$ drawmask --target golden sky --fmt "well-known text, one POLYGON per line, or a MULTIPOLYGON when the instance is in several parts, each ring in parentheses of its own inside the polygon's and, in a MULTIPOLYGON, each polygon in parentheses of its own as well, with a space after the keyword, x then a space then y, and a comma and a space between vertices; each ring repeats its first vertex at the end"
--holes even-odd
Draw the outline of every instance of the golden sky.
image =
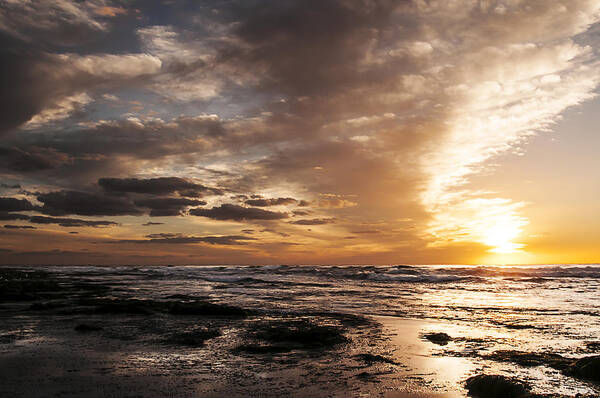
POLYGON ((4 264, 372 264, 587 263, 600 261, 600 149, 600 101, 596 99, 600 76, 600 4, 597 0, 359 1, 159 2, 94 0, 79 2, 55 0, 34 2, 5 1, 0 7, 0 77, 3 89, 0 124, 0 254, 4 264))

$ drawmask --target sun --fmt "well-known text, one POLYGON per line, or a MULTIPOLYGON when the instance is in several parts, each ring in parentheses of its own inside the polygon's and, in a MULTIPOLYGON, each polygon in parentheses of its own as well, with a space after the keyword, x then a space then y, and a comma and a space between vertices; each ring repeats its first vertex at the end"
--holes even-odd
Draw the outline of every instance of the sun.
POLYGON ((495 224, 491 225, 487 231, 482 231, 483 238, 481 242, 492 248, 489 251, 493 253, 506 254, 520 252, 524 245, 515 241, 522 231, 519 223, 515 223, 510 217, 505 219, 497 220, 495 224))

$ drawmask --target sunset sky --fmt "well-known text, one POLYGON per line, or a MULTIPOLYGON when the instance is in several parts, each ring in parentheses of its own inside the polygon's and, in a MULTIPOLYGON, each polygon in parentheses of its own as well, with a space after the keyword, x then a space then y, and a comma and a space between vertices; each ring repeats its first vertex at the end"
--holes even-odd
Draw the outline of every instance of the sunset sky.
POLYGON ((1 0, 0 11, 0 263, 11 264, 369 264, 600 263, 600 99, 596 97, 600 80, 600 0, 413 0, 133 1, 1 0))

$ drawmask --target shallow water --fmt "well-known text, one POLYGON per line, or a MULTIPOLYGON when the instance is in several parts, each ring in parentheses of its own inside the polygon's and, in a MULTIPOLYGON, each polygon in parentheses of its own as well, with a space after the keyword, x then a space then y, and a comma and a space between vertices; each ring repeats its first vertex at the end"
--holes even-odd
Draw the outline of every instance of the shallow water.
MULTIPOLYGON (((111 377, 132 376, 135 368, 141 380, 151 376, 153 369, 167 369, 166 376, 183 375, 204 385, 204 389, 188 386, 184 392, 190 396, 204 396, 255 391, 268 396, 286 390, 292 395, 304 396, 341 395, 347 390, 359 395, 460 397, 466 395, 462 385, 468 376, 484 372, 517 376, 532 383, 535 392, 569 394, 598 392, 596 385, 567 377, 547 366, 527 367, 487 359, 486 355, 499 350, 512 350, 557 353, 567 357, 578 357, 595 353, 586 343, 600 341, 600 265, 545 265, 516 267, 466 266, 231 266, 115 267, 71 266, 42 268, 61 280, 80 280, 111 286, 109 297, 161 300, 173 294, 198 296, 210 301, 256 310, 259 318, 267 318, 274 314, 299 315, 329 311, 369 316, 381 324, 379 338, 364 331, 349 331, 353 344, 330 354, 318 356, 285 354, 271 358, 231 355, 231 345, 246 324, 218 325, 226 332, 202 349, 194 351, 156 348, 151 332, 144 341, 144 330, 155 330, 161 322, 172 329, 189 327, 170 317, 149 320, 128 316, 109 321, 96 315, 85 319, 108 324, 102 337, 86 337, 84 344, 69 354, 60 345, 70 338, 72 323, 82 318, 17 311, 18 306, 3 304, 5 320, 4 336, 20 332, 27 337, 0 345, 0 357, 5 360, 17 352, 35 358, 39 350, 51 350, 55 356, 82 355, 85 363, 99 355, 95 347, 106 343, 110 354, 100 356, 111 377), (397 365, 380 365, 365 370, 348 358, 366 350, 374 350, 395 359, 397 365), (425 332, 445 332, 454 339, 446 345, 436 345, 422 338, 425 332), (114 338, 108 343, 103 342, 107 336, 114 338), (302 384, 307 377, 313 382, 302 384)), ((100 374, 94 366, 82 364, 81 369, 96 369, 91 373, 100 374)))

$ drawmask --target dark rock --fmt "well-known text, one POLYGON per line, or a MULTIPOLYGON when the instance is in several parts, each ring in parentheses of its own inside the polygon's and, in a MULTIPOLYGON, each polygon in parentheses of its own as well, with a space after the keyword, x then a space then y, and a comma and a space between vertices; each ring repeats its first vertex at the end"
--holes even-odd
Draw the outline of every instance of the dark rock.
POLYGON ((587 351, 594 352, 600 351, 600 341, 589 341, 585 343, 587 351))
POLYGON ((238 307, 201 301, 195 301, 193 302, 177 302, 171 303, 168 312, 175 315, 194 315, 203 316, 226 317, 231 317, 242 318, 246 317, 249 313, 247 310, 238 307))
POLYGON ((100 305, 96 307, 95 312, 103 314, 123 314, 146 315, 152 314, 156 308, 154 302, 148 300, 126 299, 116 299, 114 300, 104 300, 100 305))
POLYGON ((217 329, 200 328, 195 330, 174 334, 164 341, 166 343, 191 347, 200 347, 204 345, 207 340, 220 336, 221 332, 217 329))
POLYGON ((498 375, 487 375, 484 374, 471 377, 466 380, 465 386, 469 393, 469 395, 480 398, 512 398, 527 397, 529 392, 530 387, 525 383, 514 378, 498 375))
POLYGON ((298 350, 319 350, 323 351, 332 348, 337 345, 348 342, 341 327, 320 324, 304 319, 285 319, 273 321, 256 323, 248 329, 246 336, 249 340, 234 348, 233 352, 242 352, 256 354, 273 354, 298 350))
POLYGON ((510 350, 500 350, 484 357, 484 358, 497 361, 506 362, 512 362, 526 367, 535 366, 547 366, 559 370, 563 370, 569 367, 573 360, 554 353, 543 353, 525 352, 510 350))
POLYGON ((63 289, 56 280, 51 279, 49 273, 38 271, 24 271, 8 269, 4 269, 0 271, 0 301, 29 301, 54 296, 58 293, 63 293, 63 289))
POLYGON ((252 354, 275 354, 280 353, 292 351, 292 347, 287 346, 275 345, 253 344, 242 344, 233 349, 234 352, 244 352, 252 354))
POLYGON ((301 348, 328 348, 339 344, 346 343, 348 340, 344 335, 341 328, 328 325, 320 325, 304 320, 296 320, 292 321, 262 324, 255 326, 253 336, 258 339, 273 343, 285 344, 292 347, 301 348))
POLYGON ((380 355, 376 355, 368 353, 363 353, 365 354, 360 354, 353 356, 359 360, 364 362, 370 365, 374 363, 385 363, 392 364, 396 365, 398 363, 393 360, 380 355))
POLYGON ((73 329, 76 331, 82 333, 93 332, 102 330, 102 327, 97 326, 93 325, 83 324, 79 324, 73 329))
POLYGON ((17 333, 13 333, 15 332, 11 333, 8 333, 0 335, 0 344, 7 344, 15 342, 15 341, 20 339, 22 337, 17 333))
POLYGON ((64 303, 50 302, 37 302, 39 303, 34 303, 30 305, 29 310, 36 311, 43 311, 52 310, 52 309, 64 307, 65 305, 64 303))
POLYGON ((434 333, 426 333, 421 336, 426 339, 435 344, 442 345, 446 345, 453 339, 447 334, 442 332, 434 333))
POLYGON ((533 329, 537 329, 539 328, 533 325, 523 324, 504 324, 505 327, 509 329, 518 330, 533 329))
POLYGON ((348 327, 372 327, 378 324, 377 322, 367 317, 359 315, 334 312, 315 312, 309 314, 313 316, 329 318, 337 320, 341 325, 348 327))
POLYGON ((574 377, 591 380, 598 382, 600 382, 600 356, 591 356, 579 359, 573 363, 570 367, 565 373, 574 377))
POLYGON ((184 294, 175 294, 164 297, 167 299, 175 300, 192 301, 204 300, 208 298, 206 297, 200 296, 196 296, 184 294))

